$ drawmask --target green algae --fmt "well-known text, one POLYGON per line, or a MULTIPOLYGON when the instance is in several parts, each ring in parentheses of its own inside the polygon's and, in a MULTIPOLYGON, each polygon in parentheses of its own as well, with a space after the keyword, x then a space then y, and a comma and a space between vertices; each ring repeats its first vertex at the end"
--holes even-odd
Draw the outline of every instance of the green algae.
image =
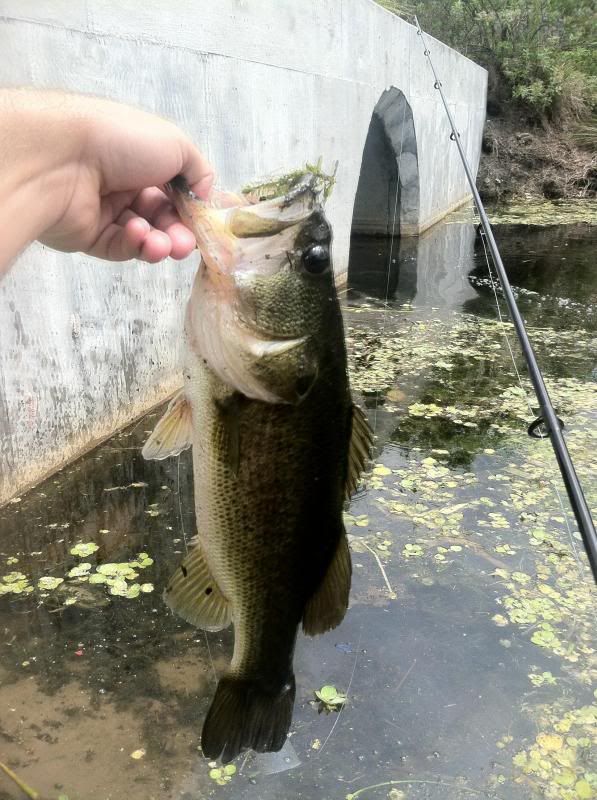
MULTIPOLYGON (((492 225, 503 224, 517 224, 539 226, 584 223, 588 225, 597 225, 597 204, 591 200, 576 200, 538 201, 531 201, 510 203, 486 209, 492 225)), ((446 223, 454 223, 479 222, 478 214, 474 211, 473 205, 469 204, 460 208, 448 215, 446 223)))
POLYGON ((257 182, 248 184, 241 189, 242 193, 253 195, 261 200, 265 200, 282 197, 290 192, 301 180, 307 174, 313 175, 317 181, 317 190, 322 192, 325 200, 329 197, 335 184, 336 167, 331 174, 326 173, 321 169, 321 160, 316 164, 306 164, 304 168, 299 169, 282 174, 278 176, 274 175, 257 182))

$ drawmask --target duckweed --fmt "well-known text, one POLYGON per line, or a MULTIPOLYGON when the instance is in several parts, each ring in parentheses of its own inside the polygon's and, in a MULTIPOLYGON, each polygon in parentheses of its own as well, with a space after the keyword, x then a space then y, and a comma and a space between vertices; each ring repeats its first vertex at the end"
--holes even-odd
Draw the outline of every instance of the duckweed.
MULTIPOLYGON (((150 582, 138 583, 133 581, 139 576, 139 571, 147 569, 155 562, 146 552, 141 552, 131 562, 106 563, 98 565, 94 568, 92 562, 82 562, 69 569, 64 576, 40 576, 34 584, 28 576, 21 572, 13 571, 0 578, 0 596, 8 594, 27 596, 37 589, 40 593, 40 598, 48 597, 48 593, 58 590, 64 595, 63 606, 76 604, 82 598, 80 584, 96 585, 105 585, 110 596, 134 599, 143 594, 151 593, 154 589, 154 584, 150 582)), ((80 557, 84 554, 93 554, 99 549, 97 545, 90 546, 91 543, 72 547, 70 553, 80 557)), ((87 595, 84 599, 88 605, 91 599, 87 595)))
MULTIPOLYGON (((388 538, 396 544, 380 555, 400 570, 402 582, 409 577, 430 587, 440 575, 471 559, 486 566, 496 608, 490 619, 497 629, 508 628, 508 639, 496 639, 507 649, 522 640, 539 655, 555 660, 551 670, 532 667, 528 674, 529 696, 522 706, 539 731, 530 744, 506 735, 499 740, 498 750, 511 751, 512 774, 503 766, 493 777, 496 787, 511 780, 532 786, 539 795, 554 800, 597 796, 597 776, 588 756, 597 745, 594 705, 574 708, 572 699, 595 682, 595 596, 581 544, 568 512, 563 512, 553 486, 561 480, 548 442, 530 440, 525 429, 535 415, 528 403, 534 404, 531 385, 520 386, 503 341, 501 325, 462 314, 443 320, 412 321, 409 327, 399 326, 400 335, 383 337, 361 326, 349 329, 352 383, 376 408, 376 421, 389 410, 397 413, 391 437, 407 461, 405 466, 380 456, 364 482, 369 493, 369 517, 348 514, 345 519, 353 552, 362 552, 363 544, 376 547, 376 534, 359 530, 358 520, 367 518, 367 528, 390 516, 394 521, 388 538), (566 680, 566 709, 561 699, 550 705, 548 696, 562 697, 560 682, 566 680), (479 373, 474 362, 484 363, 484 373, 477 386, 469 378, 479 373), (424 374, 424 389, 409 397, 408 386, 420 383, 424 374)), ((597 357, 597 341, 593 333, 580 329, 563 331, 542 327, 530 331, 541 363, 571 364, 569 375, 545 375, 548 389, 560 416, 565 419, 568 445, 591 506, 597 507, 597 431, 593 412, 597 405, 597 385, 588 379, 597 357)), ((513 341, 511 325, 504 326, 513 341)))

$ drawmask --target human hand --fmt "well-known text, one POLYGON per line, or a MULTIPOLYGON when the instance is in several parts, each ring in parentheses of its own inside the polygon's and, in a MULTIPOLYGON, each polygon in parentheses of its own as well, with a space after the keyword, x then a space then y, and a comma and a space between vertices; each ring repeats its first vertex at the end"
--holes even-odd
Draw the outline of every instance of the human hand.
POLYGON ((206 198, 214 181, 213 169, 189 139, 172 123, 139 110, 98 98, 54 92, 38 92, 34 90, 4 90, 0 95, 0 111, 9 106, 9 125, 0 130, 0 147, 12 168, 15 200, 29 221, 38 219, 36 227, 20 245, 35 237, 52 248, 67 251, 82 251, 109 260, 142 259, 154 263, 170 256, 177 259, 186 257, 195 247, 195 239, 187 227, 182 224, 173 206, 160 187, 177 174, 183 174, 196 194, 206 198))

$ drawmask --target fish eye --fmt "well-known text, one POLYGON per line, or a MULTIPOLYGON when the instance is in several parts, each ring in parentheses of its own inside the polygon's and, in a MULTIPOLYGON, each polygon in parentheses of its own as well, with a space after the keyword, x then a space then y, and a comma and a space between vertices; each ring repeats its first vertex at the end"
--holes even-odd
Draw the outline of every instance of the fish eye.
POLYGON ((310 247, 303 252, 302 257, 302 262, 306 270, 312 274, 321 274, 328 268, 330 261, 329 247, 317 244, 310 247))

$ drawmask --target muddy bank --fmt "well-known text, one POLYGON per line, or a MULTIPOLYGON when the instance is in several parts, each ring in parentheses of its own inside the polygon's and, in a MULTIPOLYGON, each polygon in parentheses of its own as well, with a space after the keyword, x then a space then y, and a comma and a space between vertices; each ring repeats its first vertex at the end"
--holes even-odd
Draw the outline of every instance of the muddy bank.
POLYGON ((545 126, 529 126, 528 122, 520 118, 488 117, 484 131, 482 153, 477 182, 482 199, 488 202, 503 202, 516 198, 545 198, 552 199, 595 198, 597 194, 597 155, 595 151, 578 145, 571 130, 545 126))

